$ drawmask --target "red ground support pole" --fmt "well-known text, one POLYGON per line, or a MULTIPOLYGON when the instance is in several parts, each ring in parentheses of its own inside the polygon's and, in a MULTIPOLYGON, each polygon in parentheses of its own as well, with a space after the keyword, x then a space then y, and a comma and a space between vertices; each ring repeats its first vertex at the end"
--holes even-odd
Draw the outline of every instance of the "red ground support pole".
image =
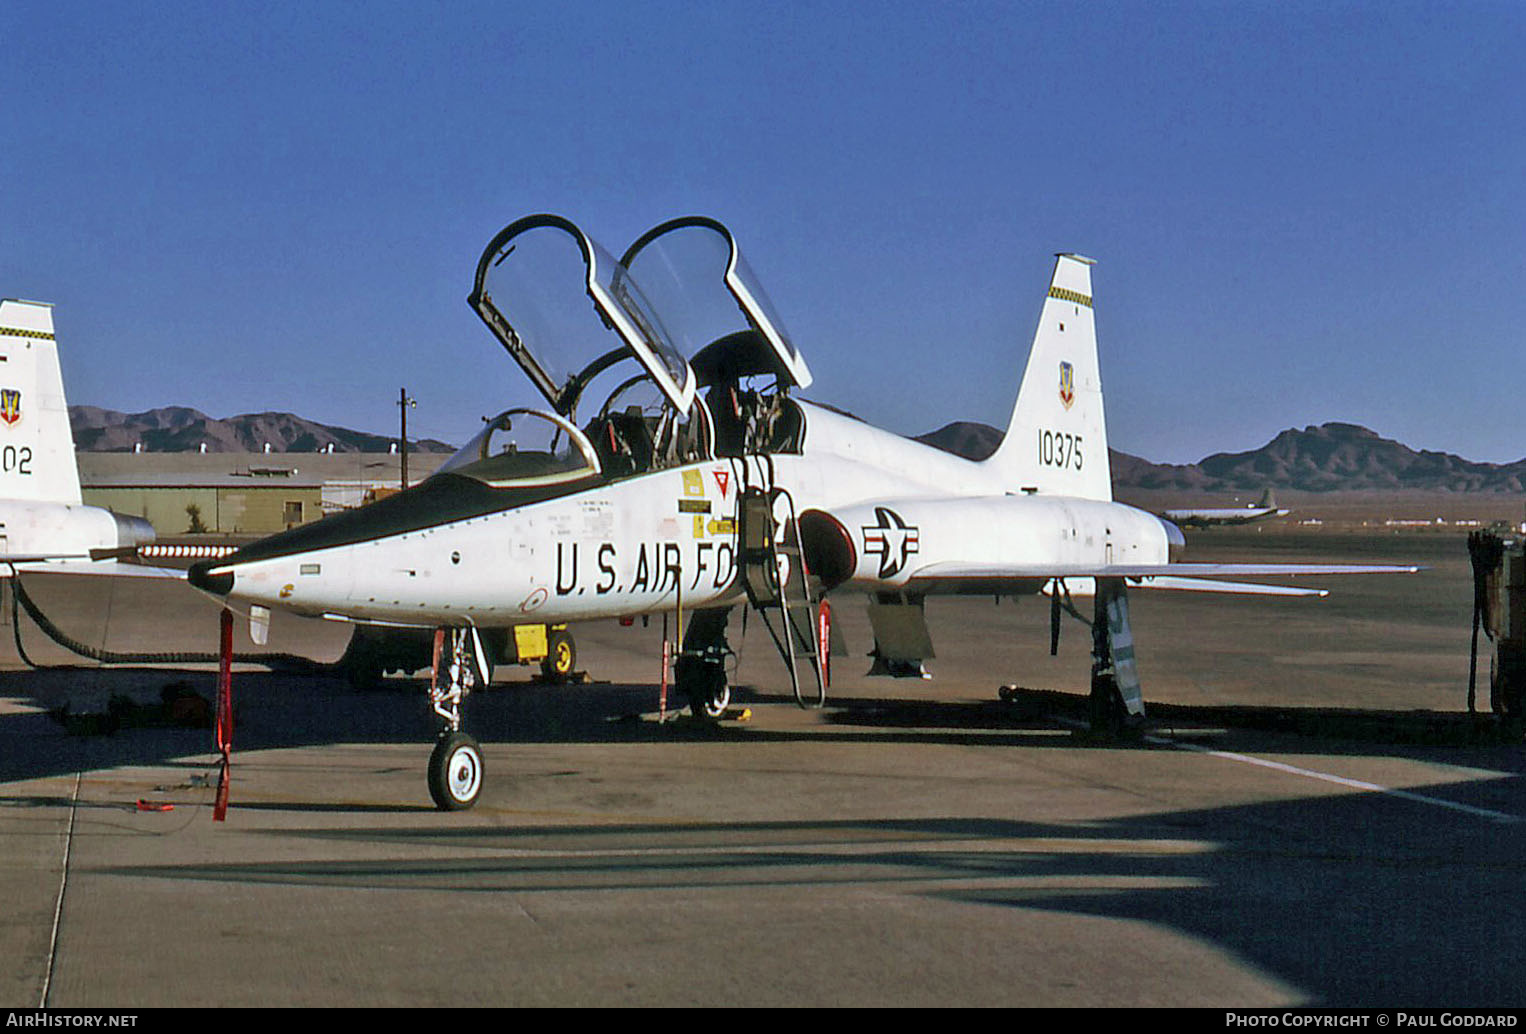
POLYGON ((659 716, 659 724, 666 723, 666 708, 671 649, 669 641, 664 637, 662 652, 662 667, 660 683, 659 716))
POLYGON ((817 627, 817 649, 823 688, 830 688, 831 607, 827 599, 822 599, 819 605, 817 627))
POLYGON ((445 631, 444 627, 437 627, 434 632, 432 647, 431 676, 431 699, 434 700, 438 687, 438 676, 440 672, 440 664, 443 653, 445 631))
POLYGON ((233 653, 233 613, 225 608, 221 614, 220 654, 218 688, 215 722, 215 744, 221 755, 221 771, 214 809, 213 821, 225 821, 231 781, 231 751, 233 728, 231 669, 233 653))

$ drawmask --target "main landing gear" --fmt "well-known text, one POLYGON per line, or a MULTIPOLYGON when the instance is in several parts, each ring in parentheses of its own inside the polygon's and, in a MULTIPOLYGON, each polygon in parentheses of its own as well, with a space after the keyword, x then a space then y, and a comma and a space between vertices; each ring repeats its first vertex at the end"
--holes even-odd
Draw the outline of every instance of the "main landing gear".
POLYGON ((429 692, 431 705, 443 726, 428 763, 428 785, 431 798, 440 810, 455 811, 468 809, 475 804, 484 783, 485 771, 480 747, 474 739, 462 730, 462 703, 476 685, 486 683, 489 669, 481 641, 474 628, 436 628, 433 652, 433 664, 429 692))
MULTIPOLYGON (((1146 712, 1135 658, 1125 581, 1121 578, 1096 578, 1093 618, 1088 622, 1092 635, 1090 690, 1087 709, 1091 734, 1105 742, 1138 742, 1146 730, 1146 712)), ((1085 623, 1086 618, 1076 610, 1062 581, 1056 581, 1051 594, 1051 655, 1057 654, 1062 609, 1085 623)), ((1003 686, 998 690, 999 699, 1011 703, 1019 698, 1019 690, 1014 686, 1003 686)))
POLYGON ((1136 740, 1144 733, 1145 709, 1136 665, 1125 584, 1122 579, 1100 578, 1096 580, 1096 592, 1094 604, 1091 691, 1089 705, 1092 731, 1115 739, 1136 740))
POLYGON ((730 702, 731 693, 725 670, 725 658, 731 652, 725 638, 730 608, 700 609, 693 614, 685 634, 681 652, 675 664, 675 678, 677 691, 686 696, 693 716, 706 721, 716 721, 723 717, 730 702))
POLYGON ((571 681, 576 673, 576 645, 570 629, 563 627, 549 629, 547 635, 547 655, 540 661, 542 677, 548 682, 559 684, 571 681))

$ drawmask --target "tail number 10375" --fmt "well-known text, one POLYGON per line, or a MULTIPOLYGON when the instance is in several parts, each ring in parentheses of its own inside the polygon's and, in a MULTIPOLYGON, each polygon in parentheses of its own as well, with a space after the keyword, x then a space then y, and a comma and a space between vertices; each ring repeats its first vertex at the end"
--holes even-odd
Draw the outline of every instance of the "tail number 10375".
POLYGON ((1082 436, 1058 431, 1040 430, 1038 434, 1038 457, 1040 465, 1064 469, 1081 470, 1083 462, 1082 445, 1082 436))

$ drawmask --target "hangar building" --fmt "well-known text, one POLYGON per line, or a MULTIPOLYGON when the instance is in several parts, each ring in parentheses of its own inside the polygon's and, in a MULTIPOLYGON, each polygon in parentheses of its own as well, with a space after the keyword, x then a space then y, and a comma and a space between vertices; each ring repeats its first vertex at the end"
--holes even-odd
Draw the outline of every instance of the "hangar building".
MULTIPOLYGON (((206 533, 225 535, 263 535, 316 520, 325 514, 359 506, 370 496, 397 490, 400 483, 399 456, 382 453, 221 453, 81 452, 77 454, 84 503, 148 519, 161 537, 180 537, 193 531, 193 515, 206 533)), ((447 453, 409 453, 409 481, 414 484, 449 458, 447 453)))

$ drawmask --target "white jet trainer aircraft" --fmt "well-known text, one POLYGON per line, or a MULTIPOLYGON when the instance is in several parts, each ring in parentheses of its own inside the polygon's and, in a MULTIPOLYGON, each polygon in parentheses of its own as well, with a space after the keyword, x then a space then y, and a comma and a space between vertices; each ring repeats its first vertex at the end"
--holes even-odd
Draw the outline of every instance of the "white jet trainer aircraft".
POLYGON ((1273 490, 1268 487, 1263 493, 1258 503, 1236 508, 1230 507, 1218 508, 1170 509, 1162 511, 1160 516, 1180 526, 1197 527, 1247 524, 1273 517, 1287 516, 1291 510, 1278 507, 1273 490))
POLYGON ((14 576, 18 565, 75 569, 94 560, 109 559, 154 541, 156 532, 144 518, 120 515, 104 508, 83 504, 50 307, 45 303, 0 299, 0 577, 14 576))
POLYGON ((698 216, 667 222, 642 235, 618 261, 573 223, 541 214, 512 223, 491 241, 479 263, 469 303, 546 398, 548 410, 506 410, 425 482, 372 505, 285 532, 190 570, 191 583, 264 624, 272 607, 355 622, 436 629, 433 704, 444 727, 429 764, 430 792, 441 809, 469 808, 483 786, 481 751, 461 727, 461 699, 491 668, 479 630, 677 611, 690 619, 675 667, 676 683, 698 715, 718 715, 728 698, 724 668, 727 614, 739 604, 759 608, 790 671, 797 702, 807 707, 826 699, 831 617, 820 594, 849 587, 869 594, 879 656, 914 660, 926 635, 921 602, 929 594, 1013 595, 1051 591, 1053 637, 1066 579, 1089 582, 1095 593, 1094 676, 1100 719, 1116 725, 1144 719, 1129 637, 1126 586, 1290 593, 1304 590, 1208 581, 1204 576, 1339 573, 1382 568, 1296 565, 1194 565, 1174 562, 1185 542, 1174 525, 1112 500, 1089 259, 1065 253, 1057 260, 1006 438, 992 457, 975 463, 794 397, 812 376, 724 225, 698 216), (802 692, 797 658, 812 680, 802 692))

